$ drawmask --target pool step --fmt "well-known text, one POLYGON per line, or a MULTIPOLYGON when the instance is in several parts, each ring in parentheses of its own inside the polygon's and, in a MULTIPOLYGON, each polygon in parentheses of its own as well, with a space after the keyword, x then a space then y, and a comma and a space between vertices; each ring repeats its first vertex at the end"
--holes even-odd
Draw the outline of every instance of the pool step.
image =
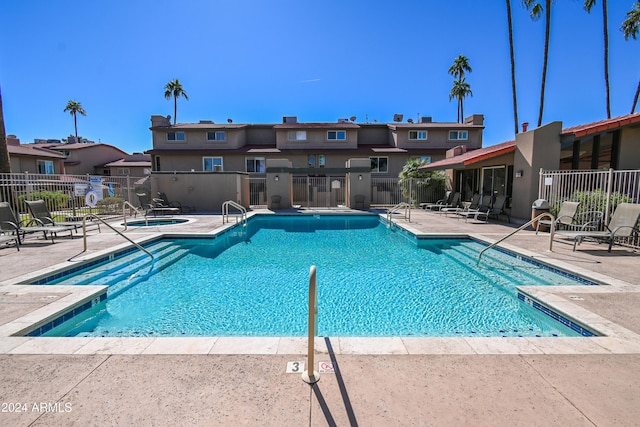
POLYGON ((173 251, 169 254, 143 267, 139 270, 128 276, 127 275, 113 276, 112 281, 103 284, 109 285, 108 294, 108 298, 113 298, 124 292, 144 280, 151 275, 155 274, 173 264, 189 254, 189 248, 180 248, 173 251))
MULTIPOLYGON (((141 251, 136 251, 98 267, 96 267, 84 273, 79 273, 67 278, 62 278, 54 284, 71 285, 102 285, 111 280, 110 277, 114 276, 118 277, 132 274, 150 262, 149 256, 141 251)), ((153 253, 155 262, 159 260, 175 251, 176 246, 167 241, 148 249, 153 253)))

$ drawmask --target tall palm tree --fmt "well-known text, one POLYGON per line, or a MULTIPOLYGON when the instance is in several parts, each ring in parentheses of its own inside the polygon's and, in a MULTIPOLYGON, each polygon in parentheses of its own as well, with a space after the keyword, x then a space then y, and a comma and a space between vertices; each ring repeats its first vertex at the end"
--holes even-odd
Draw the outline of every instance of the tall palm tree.
POLYGON ((548 60, 548 52, 550 36, 550 31, 551 9, 552 0, 544 0, 545 5, 544 6, 536 0, 521 0, 530 13, 530 15, 533 20, 538 20, 544 11, 545 17, 545 37, 544 46, 543 65, 541 85, 540 101, 538 123, 539 128, 542 124, 543 113, 544 105, 544 98, 548 60))
POLYGON ((458 122, 462 123, 462 119, 464 116, 463 103, 463 99, 468 96, 472 96, 473 95, 469 85, 464 79, 456 80, 453 82, 453 86, 450 92, 450 101, 456 98, 458 101, 458 122))
POLYGON ((177 98, 181 96, 187 100, 189 99, 181 84, 178 79, 174 79, 169 82, 165 85, 165 91, 164 95, 166 99, 174 98, 174 125, 176 124, 177 108, 177 98))
POLYGON ((513 45, 513 29, 512 22, 511 5, 510 0, 506 0, 506 5, 508 22, 509 44, 510 52, 511 72, 512 92, 513 98, 514 120, 514 128, 515 134, 518 134, 519 129, 517 107, 516 87, 515 68, 514 43, 513 45))
POLYGON ((11 173, 10 157, 9 156, 6 138, 6 131, 4 123, 2 100, 1 89, 0 91, 0 173, 11 173))
MULTIPOLYGON (((635 40, 637 39, 637 35, 640 30, 640 1, 636 1, 629 12, 627 12, 627 19, 622 23, 621 28, 623 32, 625 38, 627 41, 631 37, 635 40)), ((640 94, 640 80, 637 88, 634 98, 631 110, 631 114, 633 114, 637 105, 640 94)))
POLYGON ((458 101, 458 122, 462 122, 464 118, 463 109, 463 98, 468 95, 472 95, 469 84, 464 81, 465 72, 472 72, 468 58, 460 54, 454 61, 448 72, 456 78, 450 94, 450 101, 455 97, 458 101))
MULTIPOLYGON (((603 25, 604 47, 604 73, 606 93, 606 104, 607 118, 611 118, 610 97, 609 71, 608 48, 608 29, 607 6, 607 0, 602 0, 603 14, 603 25)), ((597 0, 584 0, 584 8, 589 14, 592 8, 595 4, 597 0)))
POLYGON ((70 112, 74 119, 74 123, 75 133, 76 142, 79 142, 78 138, 77 123, 77 114, 82 114, 80 115, 86 116, 86 112, 79 102, 73 100, 69 100, 63 112, 70 112))

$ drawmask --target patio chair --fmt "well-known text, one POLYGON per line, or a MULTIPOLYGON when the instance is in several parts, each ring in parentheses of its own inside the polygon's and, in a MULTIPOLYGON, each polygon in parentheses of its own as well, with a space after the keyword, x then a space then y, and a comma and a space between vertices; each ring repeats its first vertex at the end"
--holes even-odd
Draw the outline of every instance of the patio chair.
POLYGON ((637 224, 640 217, 640 204, 628 203, 620 203, 613 213, 609 223, 604 231, 586 231, 588 230, 570 231, 561 230, 554 234, 574 239, 573 251, 575 251, 577 245, 581 243, 584 239, 594 239, 600 242, 605 242, 609 243, 608 252, 611 252, 612 246, 618 238, 632 237, 637 234, 637 224))
POLYGON ((443 203, 436 203, 425 208, 433 211, 439 211, 444 208, 456 208, 460 207, 461 203, 461 192, 455 192, 447 202, 443 203))
POLYGON ((15 235, 6 235, 2 234, 4 235, 0 235, 0 244, 6 243, 15 242, 15 245, 18 251, 20 251, 19 242, 19 238, 15 235))
POLYGON ((434 203, 420 203, 420 208, 425 209, 429 209, 433 206, 450 204, 454 194, 452 191, 447 191, 444 198, 439 200, 434 203))
POLYGON ((73 227, 63 226, 41 226, 43 225, 33 226, 29 225, 33 220, 26 223, 23 221, 18 220, 13 210, 8 202, 0 202, 0 231, 2 231, 4 235, 10 234, 16 236, 18 240, 18 244, 23 244, 22 240, 20 236, 24 237, 28 234, 42 232, 46 241, 50 235, 52 243, 54 243, 54 237, 59 232, 69 231, 72 237, 73 227))
POLYGON ((444 208, 441 208, 439 212, 444 213, 446 217, 450 213, 456 213, 467 211, 473 211, 477 210, 480 205, 481 197, 479 193, 475 193, 472 197, 471 202, 464 202, 461 204, 467 204, 467 206, 463 207, 460 206, 444 208))
POLYGON ((162 192, 158 192, 158 198, 153 200, 161 203, 165 206, 171 208, 178 208, 181 213, 194 212, 195 208, 191 206, 185 205, 178 201, 169 201, 168 197, 167 197, 166 193, 162 192))
MULTIPOLYGON (((561 203, 561 207, 555 219, 554 225, 556 230, 563 228, 570 228, 574 223, 575 218, 580 202, 575 202, 565 201, 561 203)), ((542 219, 537 221, 536 230, 537 235, 541 225, 544 227, 550 227, 552 222, 550 219, 542 219)))
MULTIPOLYGON (((61 221, 54 221, 53 216, 49 210, 44 200, 26 201, 25 202, 31 216, 38 225, 45 226, 63 226, 72 227, 76 231, 83 226, 81 221, 71 221, 67 222, 61 221)), ((99 231, 100 227, 99 223, 94 223, 98 226, 99 231)))
POLYGON ((485 195, 481 197, 479 202, 474 209, 471 205, 468 209, 465 209, 455 213, 460 217, 457 219, 464 218, 466 222, 469 218, 478 219, 478 217, 485 217, 485 222, 492 205, 492 196, 485 195))

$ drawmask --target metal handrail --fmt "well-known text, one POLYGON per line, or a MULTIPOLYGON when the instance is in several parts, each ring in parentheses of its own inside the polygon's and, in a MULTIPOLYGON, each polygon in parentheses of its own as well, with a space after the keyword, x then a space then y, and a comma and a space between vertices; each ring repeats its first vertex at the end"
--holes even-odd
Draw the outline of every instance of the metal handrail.
POLYGON ((534 222, 539 220, 544 217, 548 217, 551 219, 549 247, 549 251, 552 251, 552 247, 555 230, 555 216, 548 212, 544 212, 529 221, 523 225, 482 250, 479 254, 476 266, 479 265, 482 255, 488 250, 520 231, 532 224, 534 222))
POLYGON ((97 219, 100 222, 124 238, 139 249, 141 250, 151 257, 153 261, 154 257, 149 251, 144 248, 139 244, 130 239, 122 233, 113 227, 111 225, 95 214, 88 214, 83 217, 82 226, 83 232, 84 252, 88 251, 87 250, 86 227, 86 222, 87 218, 97 219))
MULTIPOLYGON (((123 215, 124 231, 128 230, 127 229, 127 217, 125 209, 127 205, 131 208, 138 213, 142 214, 146 212, 141 209, 137 208, 127 201, 124 201, 123 206, 123 215)), ((148 219, 147 217, 145 213, 145 216, 145 226, 148 226, 148 219)))
POLYGON ((404 217, 409 223, 410 221, 411 206, 409 203, 405 202, 401 202, 396 205, 387 211, 387 219, 391 224, 392 220, 392 214, 396 212, 402 208, 405 208, 405 212, 404 217))
MULTIPOLYGON (((224 202, 222 206, 223 220, 223 224, 229 221, 229 205, 239 210, 241 214, 241 221, 244 227, 247 225, 247 211, 245 207, 231 200, 229 200, 224 202)), ((236 221, 237 223, 237 218, 236 221)))

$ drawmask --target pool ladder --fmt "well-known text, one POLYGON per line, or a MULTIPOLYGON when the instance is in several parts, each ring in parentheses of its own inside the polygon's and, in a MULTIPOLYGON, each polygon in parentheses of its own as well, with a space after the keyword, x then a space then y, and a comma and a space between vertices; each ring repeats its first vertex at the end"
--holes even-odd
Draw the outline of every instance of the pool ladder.
POLYGON ((389 225, 393 224, 392 219, 392 215, 399 210, 404 208, 404 219, 408 221, 409 222, 411 222, 411 206, 409 203, 405 202, 401 202, 390 209, 388 210, 387 215, 387 220, 389 224, 389 225))
MULTIPOLYGON (((223 202, 222 208, 223 220, 223 224, 229 222, 229 208, 230 206, 240 211, 239 217, 241 222, 243 226, 247 226, 247 212, 246 208, 239 204, 231 200, 223 202)), ((236 224, 238 221, 238 216, 236 216, 236 224)))
POLYGON ((123 215, 124 231, 128 230, 127 229, 127 222, 126 207, 128 206, 136 212, 136 216, 138 213, 143 214, 144 214, 145 220, 145 226, 148 226, 148 220, 145 211, 132 205, 132 204, 127 201, 124 201, 123 206, 123 215))
POLYGON ((478 259, 476 265, 479 265, 483 254, 487 251, 518 232, 529 226, 533 223, 547 216, 550 220, 550 231, 549 250, 551 253, 552 249, 553 239, 555 231, 555 217, 552 213, 544 212, 529 221, 515 230, 483 249, 479 254, 478 259))

